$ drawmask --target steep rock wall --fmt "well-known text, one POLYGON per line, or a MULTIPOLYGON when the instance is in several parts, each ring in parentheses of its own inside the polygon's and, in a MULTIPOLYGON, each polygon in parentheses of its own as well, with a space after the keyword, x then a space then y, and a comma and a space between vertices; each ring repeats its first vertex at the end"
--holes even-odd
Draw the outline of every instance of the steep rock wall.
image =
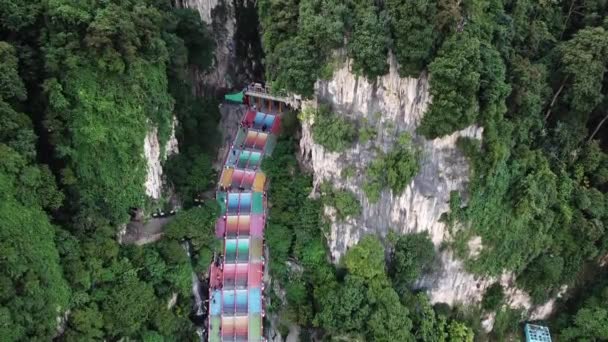
POLYGON ((177 118, 173 117, 171 132, 170 136, 163 149, 161 148, 158 137, 158 129, 155 127, 151 127, 147 133, 144 142, 144 154, 147 164, 147 174, 145 182, 145 190, 147 195, 153 199, 159 199, 162 194, 163 182, 162 177, 163 173, 162 162, 168 157, 179 152, 178 143, 175 135, 175 131, 177 123, 177 118))
POLYGON ((204 72, 193 70, 192 75, 194 79, 195 89, 198 94, 215 94, 222 93, 226 89, 237 88, 253 80, 262 81, 263 77, 263 51, 258 31, 259 24, 258 20, 255 0, 178 0, 177 6, 194 9, 200 13, 201 18, 207 25, 215 45, 213 64, 209 71, 204 72))
MULTIPOLYGON (((300 145, 302 157, 309 162, 314 172, 314 183, 316 187, 326 179, 338 187, 347 188, 356 194, 363 207, 362 216, 342 222, 332 221, 329 242, 332 257, 337 260, 365 234, 374 232, 384 236, 392 229, 401 233, 410 233, 427 231, 437 247, 448 238, 446 226, 440 221, 441 214, 449 210, 450 191, 465 191, 468 178, 468 165, 464 156, 456 149, 455 142, 461 136, 481 138, 482 128, 472 126, 441 139, 429 140, 416 134, 416 129, 430 101, 428 78, 423 74, 419 79, 399 77, 395 61, 391 60, 390 72, 372 83, 351 73, 347 64, 335 71, 332 80, 316 82, 316 101, 330 103, 335 111, 360 122, 364 117, 377 131, 376 140, 363 144, 359 143, 342 153, 333 153, 314 143, 309 123, 304 123, 300 145), (377 203, 370 203, 362 190, 365 179, 365 167, 378 156, 377 150, 389 151, 401 131, 411 133, 417 147, 421 149, 420 171, 402 194, 393 194, 388 188, 383 191, 377 203), (355 177, 344 179, 340 172, 347 167, 356 167, 355 177)), ((443 269, 422 285, 431 288, 432 301, 452 303, 456 301, 468 302, 480 292, 473 285, 474 277, 464 272, 461 264, 448 251, 440 253, 443 269)))
POLYGON ((231 66, 234 61, 234 36, 236 29, 236 23, 233 2, 226 0, 181 0, 181 6, 187 8, 196 9, 205 23, 209 25, 210 30, 215 45, 213 65, 209 72, 203 73, 197 72, 193 75, 197 78, 195 83, 199 89, 210 88, 228 88, 232 87, 230 73, 231 75, 231 66))
MULTIPOLYGON (((331 229, 328 238, 332 258, 336 261, 365 234, 375 233, 385 237, 390 229, 400 233, 428 232, 439 253, 440 265, 434 272, 423 277, 416 285, 428 290, 432 302, 457 303, 472 303, 480 301, 486 287, 497 279, 484 278, 467 273, 461 260, 456 259, 449 249, 439 247, 451 238, 446 225, 440 221, 441 215, 449 210, 450 191, 458 191, 466 197, 469 169, 466 159, 456 147, 458 137, 469 137, 481 139, 484 128, 472 126, 442 138, 427 140, 415 131, 430 102, 428 77, 424 73, 418 78, 400 78, 395 60, 390 58, 390 72, 372 82, 351 73, 347 64, 335 71, 331 80, 316 82, 316 100, 304 104, 304 106, 315 106, 321 102, 330 104, 335 112, 360 122, 366 119, 377 131, 376 139, 363 144, 359 142, 343 153, 331 153, 313 142, 310 122, 304 122, 300 144, 301 159, 313 170, 315 187, 327 179, 336 186, 348 189, 354 192, 361 202, 363 210, 359 217, 337 222, 328 207, 326 213, 331 217, 331 229), (387 153, 401 132, 407 132, 412 135, 414 143, 421 151, 420 170, 402 194, 393 194, 388 188, 383 191, 377 203, 370 203, 362 190, 365 179, 365 166, 377 157, 379 149, 387 153), (347 167, 356 167, 355 176, 345 179, 341 173, 347 167)), ((508 300, 512 306, 530 308, 531 302, 527 295, 513 287, 512 277, 505 275, 500 280, 507 288, 508 300)), ((542 316, 546 315, 546 306, 543 310, 542 316)))

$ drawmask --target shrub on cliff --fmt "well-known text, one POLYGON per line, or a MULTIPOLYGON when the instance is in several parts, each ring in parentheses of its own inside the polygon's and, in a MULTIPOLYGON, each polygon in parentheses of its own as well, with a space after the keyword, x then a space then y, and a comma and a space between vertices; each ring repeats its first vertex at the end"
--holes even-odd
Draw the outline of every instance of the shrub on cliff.
POLYGON ((482 303, 482 308, 486 310, 493 311, 497 310, 502 304, 504 300, 504 292, 502 286, 497 282, 488 287, 485 292, 483 296, 482 303))
POLYGON ((340 152, 346 150, 356 139, 356 127, 350 120, 331 112, 329 107, 325 106, 320 106, 314 114, 314 122, 312 126, 312 133, 314 141, 328 150, 332 152, 340 152))
POLYGON ((401 296, 407 293, 412 283, 418 279, 423 273, 431 268, 436 257, 434 246, 427 233, 425 233, 407 234, 399 236, 395 244, 394 251, 389 266, 389 275, 393 281, 393 286, 401 296))
POLYGON ((362 210, 361 205, 357 197, 352 191, 344 189, 337 189, 327 182, 324 182, 320 187, 323 203, 336 209, 336 211, 338 220, 343 220, 349 217, 354 217, 360 215, 362 210))
POLYGON ((417 173, 419 169, 419 152, 412 146, 410 134, 404 134, 399 137, 396 147, 386 154, 382 154, 368 165, 366 172, 366 181, 363 188, 370 202, 375 202, 379 199, 381 191, 386 187, 390 188, 396 195, 403 192, 412 179, 417 173))

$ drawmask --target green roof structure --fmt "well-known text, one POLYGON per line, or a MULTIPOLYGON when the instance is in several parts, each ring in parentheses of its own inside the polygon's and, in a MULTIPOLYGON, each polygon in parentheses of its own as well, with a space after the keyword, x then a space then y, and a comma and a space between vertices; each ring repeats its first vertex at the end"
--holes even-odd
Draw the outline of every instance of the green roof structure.
POLYGON ((225 96, 225 100, 232 102, 239 103, 243 103, 244 95, 244 91, 241 91, 241 92, 230 94, 226 94, 225 96))

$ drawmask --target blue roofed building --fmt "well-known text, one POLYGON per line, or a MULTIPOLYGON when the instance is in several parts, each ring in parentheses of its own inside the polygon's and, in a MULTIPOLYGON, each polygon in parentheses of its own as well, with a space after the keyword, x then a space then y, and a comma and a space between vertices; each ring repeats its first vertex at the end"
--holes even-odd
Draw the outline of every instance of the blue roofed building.
POLYGON ((548 327, 538 325, 530 324, 525 324, 525 332, 526 342, 550 342, 552 341, 550 333, 548 327))

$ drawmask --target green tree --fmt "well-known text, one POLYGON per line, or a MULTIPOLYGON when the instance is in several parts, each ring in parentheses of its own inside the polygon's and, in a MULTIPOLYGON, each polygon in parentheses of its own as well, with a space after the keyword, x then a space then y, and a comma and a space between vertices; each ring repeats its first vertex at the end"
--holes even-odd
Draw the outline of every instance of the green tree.
POLYGON ((563 330, 560 336, 564 341, 580 341, 584 340, 587 341, 604 340, 608 339, 608 310, 604 308, 583 308, 577 312, 574 318, 574 321, 572 326, 563 330))
POLYGON ((415 341, 410 332, 412 328, 412 322, 408 316, 408 309, 402 305, 396 292, 390 287, 385 287, 377 288, 373 284, 368 291, 368 301, 373 304, 373 310, 367 323, 367 327, 369 340, 378 341, 415 341))
POLYGON ((411 309, 411 315, 413 323, 413 333, 417 341, 446 341, 447 334, 446 331, 446 322, 444 316, 437 316, 433 308, 427 295, 422 292, 412 296, 413 297, 408 303, 408 305, 411 309))
POLYGON ((464 128, 474 123, 478 115, 479 105, 477 94, 480 88, 480 72, 482 65, 479 39, 469 32, 465 31, 447 39, 439 50, 438 55, 429 66, 431 85, 430 93, 433 99, 432 103, 422 119, 419 129, 427 138, 434 138, 443 136, 464 128))
POLYGON ((328 150, 332 152, 341 152, 347 149, 356 139, 356 127, 349 119, 345 118, 341 115, 331 112, 329 106, 320 106, 314 113, 314 122, 312 126, 312 133, 314 141, 328 150))
POLYGON ((278 44, 273 54, 267 57, 269 64, 274 67, 268 71, 273 80, 272 85, 274 89, 284 89, 306 97, 312 97, 317 74, 316 70, 320 58, 319 51, 315 49, 311 42, 302 36, 297 36, 278 44))
POLYGON ((384 75, 388 70, 387 56, 391 41, 390 42, 388 19, 386 12, 379 10, 375 5, 371 4, 364 5, 363 3, 356 6, 355 11, 355 16, 352 34, 347 45, 349 56, 353 58, 353 63, 352 67, 355 72, 360 73, 372 80, 379 76, 384 75))
POLYGON ((188 241, 190 244, 197 264, 205 267, 210 264, 213 254, 218 249, 215 233, 215 225, 219 212, 219 208, 215 202, 209 202, 201 207, 195 207, 178 213, 174 219, 167 226, 165 232, 165 237, 179 242, 188 241))
POLYGON ((263 30, 262 39, 264 44, 264 48, 267 55, 272 54, 278 44, 294 36, 297 32, 298 26, 293 24, 298 21, 299 10, 298 12, 298 1, 294 0, 283 0, 279 1, 267 0, 261 0, 257 6, 261 24, 263 30))
POLYGON ((538 258, 533 260, 527 268, 525 273, 518 278, 518 283, 523 287, 529 290, 531 295, 535 302, 539 303, 547 299, 550 293, 546 289, 551 287, 552 285, 560 282, 564 266, 564 262, 563 257, 546 255, 542 255, 538 258))
POLYGON ((92 304, 85 307, 75 309, 71 314, 69 322, 70 328, 67 330, 66 339, 72 341, 98 339, 103 337, 104 333, 102 329, 103 325, 103 316, 94 302, 92 304))
POLYGON ((57 323, 56 318, 68 309, 70 290, 63 276, 58 253, 54 241, 54 229, 45 213, 38 206, 20 203, 14 196, 15 182, 14 177, 0 168, 0 248, 3 256, 0 261, 0 301, 2 305, 0 312, 0 339, 8 341, 33 340, 45 339, 55 335, 57 323))
POLYGON ((329 182, 324 182, 320 187, 323 202, 327 205, 334 207, 336 211, 338 220, 343 220, 349 217, 355 217, 360 215, 362 209, 359 200, 352 191, 343 189, 334 189, 329 182))
POLYGON ((417 173, 419 169, 419 152, 415 150, 411 143, 411 137, 404 133, 398 139, 397 143, 390 152, 381 155, 367 166, 366 175, 366 181, 362 187, 371 203, 377 201, 383 188, 388 187, 396 194, 401 194, 417 173))
POLYGON ((172 155, 165 163, 167 176, 175 186, 178 193, 187 201, 208 188, 215 179, 216 174, 212 168, 212 163, 209 157, 205 153, 201 153, 194 157, 189 154, 180 154, 172 155))
POLYGON ((111 292, 107 294, 107 298, 102 305, 101 311, 107 331, 112 336, 130 336, 137 332, 146 321, 151 314, 154 307, 155 296, 151 286, 140 281, 138 279, 127 276, 127 278, 112 287, 111 292))
POLYGON ((435 26, 435 20, 437 5, 436 1, 428 1, 418 0, 414 1, 394 0, 388 0, 386 5, 390 18, 390 24, 394 45, 394 52, 400 68, 400 74, 407 76, 417 77, 432 59, 436 47, 438 36, 435 26))
POLYGON ((11 0, 2 0, 0 3, 0 17, 4 19, 0 24, 0 29, 15 32, 34 23, 40 12, 42 5, 41 1, 32 1, 25 3, 17 3, 11 0))
POLYGON ((389 264, 389 275, 393 282, 393 286, 401 296, 407 293, 409 288, 415 280, 417 280, 423 273, 431 268, 436 256, 435 248, 427 233, 408 234, 399 236, 395 244, 394 251, 389 264))
POLYGON ((608 62, 608 32, 601 27, 583 29, 577 32, 572 39, 562 44, 559 49, 561 56, 561 61, 564 66, 563 70, 567 78, 571 79, 571 91, 569 94, 569 103, 574 110, 582 114, 586 114, 594 108, 602 101, 603 95, 601 91, 603 78, 606 71, 606 65, 608 62))
POLYGON ((464 324, 460 322, 456 321, 452 321, 449 325, 448 330, 449 337, 448 342, 472 342, 474 339, 474 334, 472 330, 464 324))
POLYGON ((333 287, 323 287, 327 291, 318 299, 321 309, 316 318, 316 322, 333 334, 350 334, 357 335, 361 328, 367 324, 367 319, 370 313, 370 308, 366 298, 366 288, 364 284, 364 279, 356 276, 348 276, 343 285, 333 284, 333 287))
POLYGON ((24 85, 18 73, 18 60, 15 48, 10 44, 1 40, 0 42, 0 99, 4 99, 8 100, 11 99, 24 100, 26 97, 26 93, 24 85))
POLYGON ((396 145, 384 158, 386 170, 387 183, 391 190, 396 193, 402 193, 413 178, 417 173, 419 169, 419 152, 411 145, 411 136, 408 134, 402 134, 399 138, 396 145))
POLYGON ((372 235, 365 235, 359 242, 359 243, 348 250, 344 257, 344 264, 350 273, 361 278, 368 280, 378 277, 384 276, 385 272, 385 266, 384 249, 378 238, 372 235))
POLYGON ((493 311, 499 309, 503 303, 504 299, 504 292, 502 287, 500 283, 496 282, 486 289, 482 299, 482 308, 486 310, 493 311))

